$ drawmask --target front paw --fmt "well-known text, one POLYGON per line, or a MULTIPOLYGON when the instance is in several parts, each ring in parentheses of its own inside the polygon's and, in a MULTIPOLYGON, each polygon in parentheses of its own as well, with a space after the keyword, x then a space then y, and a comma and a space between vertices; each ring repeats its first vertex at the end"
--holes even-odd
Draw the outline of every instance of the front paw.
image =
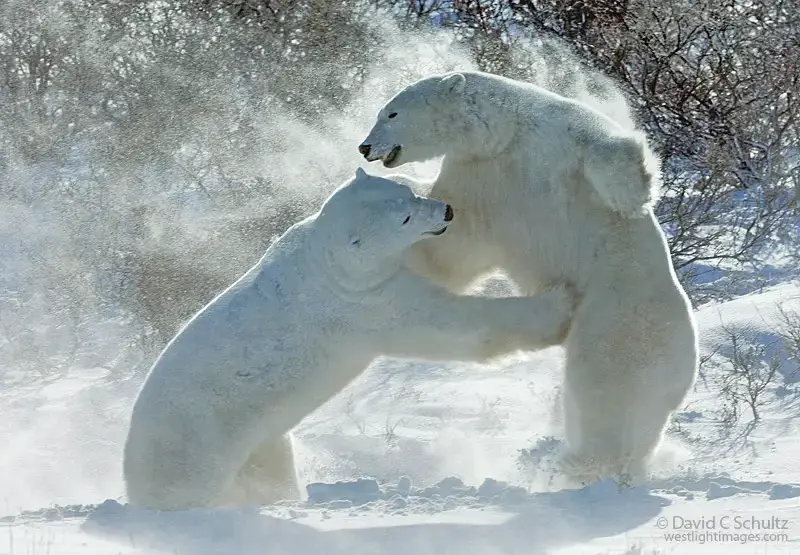
POLYGON ((534 304, 533 310, 529 312, 526 329, 528 329, 530 335, 526 338, 529 347, 541 348, 563 344, 569 334, 574 313, 580 300, 580 296, 575 288, 571 284, 561 283, 545 290, 528 299, 534 304))
POLYGON ((550 296, 551 310, 555 332, 554 339, 556 344, 560 344, 564 342, 569 334, 571 327, 573 317, 580 301, 581 297, 576 288, 571 284, 564 282, 549 288, 540 294, 550 296))

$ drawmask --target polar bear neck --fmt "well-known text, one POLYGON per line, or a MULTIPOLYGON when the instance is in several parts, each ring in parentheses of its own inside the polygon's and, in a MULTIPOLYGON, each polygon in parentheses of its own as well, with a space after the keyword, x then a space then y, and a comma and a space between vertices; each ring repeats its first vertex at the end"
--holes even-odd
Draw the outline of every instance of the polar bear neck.
POLYGON ((453 158, 465 157, 470 159, 495 157, 514 144, 520 128, 519 110, 522 98, 516 87, 509 87, 496 76, 479 72, 466 72, 466 87, 463 92, 464 100, 461 108, 465 128, 458 133, 459 139, 452 142, 447 155, 453 158))
POLYGON ((359 261, 343 256, 337 256, 331 245, 330 237, 312 234, 306 243, 304 260, 309 269, 309 274, 318 276, 321 285, 343 299, 363 303, 383 298, 382 292, 401 270, 402 258, 393 259, 383 258, 376 260, 359 261))

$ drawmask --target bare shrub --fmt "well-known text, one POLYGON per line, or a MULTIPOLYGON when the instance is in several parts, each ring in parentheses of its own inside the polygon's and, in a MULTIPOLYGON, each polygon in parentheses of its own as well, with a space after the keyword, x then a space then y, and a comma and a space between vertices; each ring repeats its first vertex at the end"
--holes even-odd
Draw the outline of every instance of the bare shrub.
MULTIPOLYGON (((121 307, 133 311, 145 328, 155 330, 153 350, 162 347, 184 320, 258 259, 273 238, 311 209, 274 192, 274 183, 257 172, 252 145, 264 142, 263 110, 279 84, 254 75, 254 69, 280 65, 284 57, 258 28, 217 12, 213 21, 181 5, 153 2, 126 4, 96 0, 20 2, 15 0, 0 8, 0 202, 7 206, 24 206, 49 215, 58 231, 33 228, 13 261, 44 282, 39 285, 74 307, 90 306, 84 317, 121 307), (203 213, 203 205, 238 217, 192 223, 193 215, 203 213), (80 299, 68 292, 80 290, 80 299)), ((35 316, 28 304, 3 313, 12 328, 35 316)), ((275 137, 274 149, 292 148, 275 137)))
POLYGON ((796 367, 789 376, 784 377, 788 381, 795 381, 799 378, 798 371, 800 368, 800 312, 787 307, 784 303, 778 306, 780 322, 780 326, 778 331, 782 345, 788 359, 794 363, 796 367))
POLYGON ((775 385, 781 364, 777 357, 768 357, 769 345, 759 344, 747 340, 745 334, 728 327, 722 327, 729 340, 730 355, 727 363, 721 370, 718 381, 720 399, 722 404, 719 413, 724 428, 729 429, 738 423, 742 414, 742 409, 749 409, 753 425, 761 420, 761 410, 768 402, 764 395, 769 387, 775 385))

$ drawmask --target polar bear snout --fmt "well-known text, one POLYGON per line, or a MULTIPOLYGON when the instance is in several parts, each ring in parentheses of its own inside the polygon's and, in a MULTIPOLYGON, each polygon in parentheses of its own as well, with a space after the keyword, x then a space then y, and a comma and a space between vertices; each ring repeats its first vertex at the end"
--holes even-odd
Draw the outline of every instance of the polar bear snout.
POLYGON ((444 221, 448 222, 452 221, 454 217, 454 213, 451 205, 450 204, 446 204, 445 208, 445 212, 444 221))
POLYGON ((369 162, 381 160, 385 167, 392 167, 397 160, 402 150, 402 145, 393 145, 389 144, 385 145, 378 144, 374 144, 364 141, 358 148, 360 154, 369 162))
POLYGON ((430 205, 429 220, 434 225, 433 229, 428 229, 422 233, 425 236, 437 236, 443 234, 447 229, 449 224, 454 218, 454 211, 451 205, 432 199, 425 198, 423 201, 430 205))

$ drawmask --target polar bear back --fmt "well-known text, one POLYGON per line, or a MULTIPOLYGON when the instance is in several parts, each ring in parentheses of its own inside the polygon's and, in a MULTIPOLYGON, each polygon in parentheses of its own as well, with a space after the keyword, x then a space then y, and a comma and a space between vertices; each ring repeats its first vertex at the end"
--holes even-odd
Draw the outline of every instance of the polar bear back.
MULTIPOLYGON (((313 310, 313 306, 297 301, 301 294, 297 280, 291 277, 303 274, 302 248, 305 229, 300 226, 292 229, 283 240, 267 253, 261 261, 190 320, 170 343, 154 365, 137 402, 143 406, 167 403, 188 419, 192 418, 199 398, 223 412, 226 405, 234 404, 243 409, 264 406, 260 391, 264 389, 275 391, 277 400, 284 381, 296 383, 298 370, 314 367, 316 357, 325 356, 312 348, 313 339, 304 327, 309 324, 302 311, 313 310)), ((309 300, 313 299, 313 284, 306 284, 302 292, 309 300)), ((134 411, 136 417, 147 418, 146 414, 138 414, 134 411)))

